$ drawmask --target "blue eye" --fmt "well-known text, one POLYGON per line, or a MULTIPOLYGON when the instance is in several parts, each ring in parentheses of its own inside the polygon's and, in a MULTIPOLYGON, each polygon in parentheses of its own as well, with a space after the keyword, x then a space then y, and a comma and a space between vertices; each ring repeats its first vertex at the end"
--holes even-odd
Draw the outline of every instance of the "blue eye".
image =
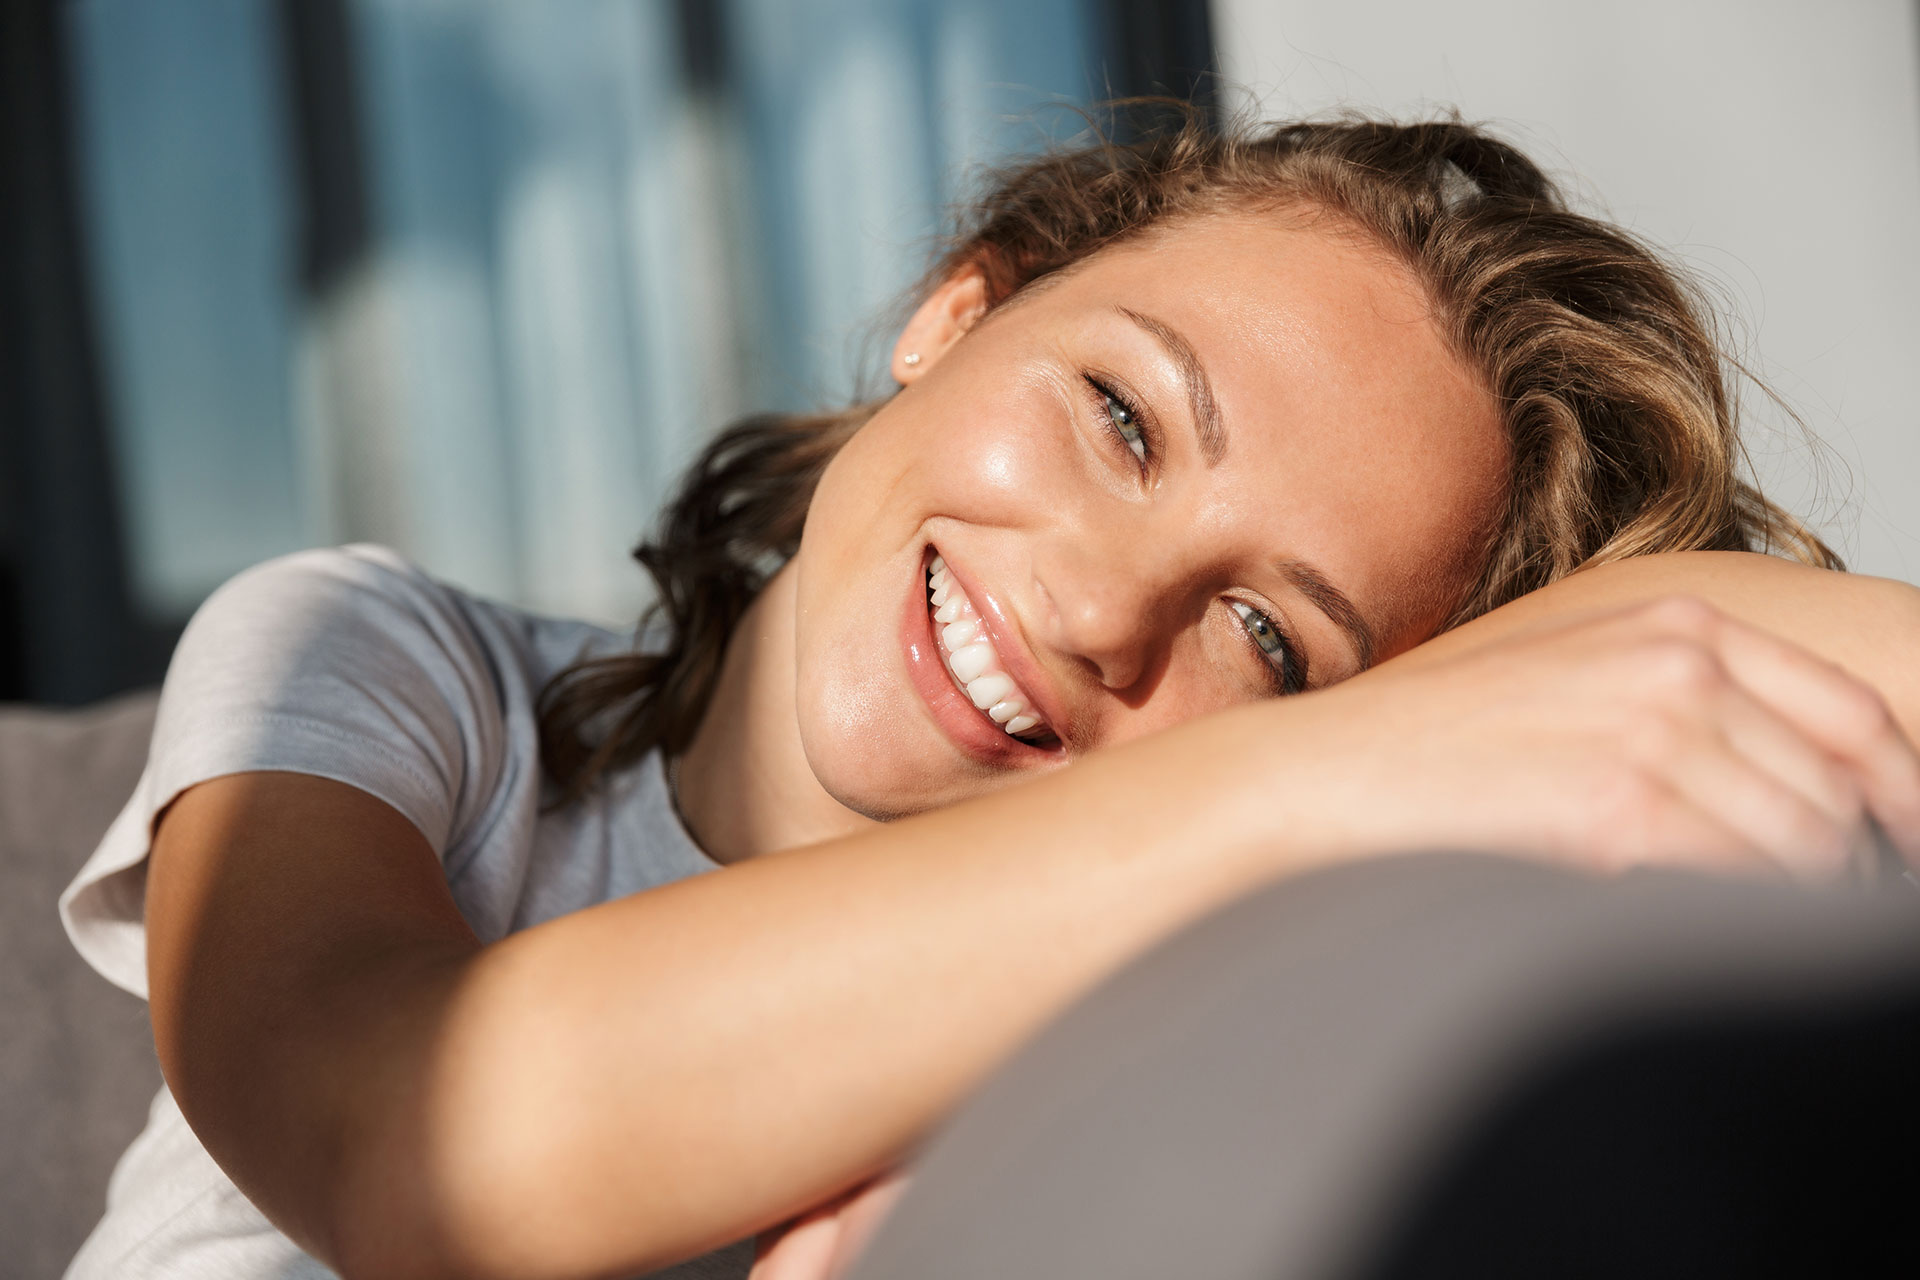
POLYGON ((1131 409, 1108 392, 1105 396, 1105 407, 1108 419, 1114 431, 1143 464, 1148 461, 1149 452, 1146 438, 1131 409))
POLYGON ((1231 606, 1262 653, 1270 657, 1284 655, 1286 646, 1277 628, 1268 616, 1241 602, 1233 601, 1231 606))
POLYGON ((1299 692, 1303 683, 1296 655, 1291 644, 1271 617, 1240 601, 1229 601, 1230 606, 1239 619, 1253 645, 1273 669, 1276 689, 1282 694, 1299 692))
POLYGON ((1148 431, 1135 408, 1113 390, 1092 376, 1086 376, 1085 380, 1099 403, 1099 411, 1115 438, 1129 450, 1143 467, 1151 460, 1153 450, 1148 431))

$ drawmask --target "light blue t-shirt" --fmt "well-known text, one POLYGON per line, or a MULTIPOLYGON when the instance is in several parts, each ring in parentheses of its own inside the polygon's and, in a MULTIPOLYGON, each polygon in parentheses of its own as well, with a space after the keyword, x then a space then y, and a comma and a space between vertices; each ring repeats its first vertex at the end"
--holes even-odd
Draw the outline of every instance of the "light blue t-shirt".
MULTIPOLYGON (((436 581, 389 549, 357 545, 285 556, 244 572, 218 590, 191 620, 167 669, 149 758, 132 797, 60 900, 61 918, 74 945, 97 971, 127 991, 146 997, 144 899, 151 821, 181 790, 212 777, 252 770, 300 771, 349 783, 392 805, 421 831, 441 858, 453 900, 483 942, 601 902, 716 868, 674 814, 657 752, 580 803, 544 815, 535 700, 549 676, 582 657, 632 650, 637 636, 490 603, 436 581)), ((164 1086, 154 1101, 148 1126, 120 1160, 109 1183, 106 1213, 66 1273, 71 1280, 305 1280, 333 1275, 271 1225, 207 1154, 164 1086)), ((750 1240, 658 1274, 712 1280, 744 1276, 751 1262, 750 1240)))

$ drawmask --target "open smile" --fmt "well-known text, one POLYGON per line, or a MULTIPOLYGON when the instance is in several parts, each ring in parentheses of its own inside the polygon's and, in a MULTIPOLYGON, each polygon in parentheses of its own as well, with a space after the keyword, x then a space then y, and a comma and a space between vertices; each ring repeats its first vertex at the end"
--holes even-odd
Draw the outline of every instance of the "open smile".
POLYGON ((928 597, 936 641, 953 681, 974 706, 1009 735, 1034 743, 1057 739, 1035 708, 1034 700, 1008 675, 974 604, 937 553, 928 566, 928 597))
POLYGON ((968 754, 984 762, 999 765, 1034 765, 1055 759, 1063 752, 1060 738, 1040 709, 1038 700, 1007 671, 1008 665, 994 644, 990 624, 935 548, 925 548, 901 624, 909 677, 939 728, 968 754))

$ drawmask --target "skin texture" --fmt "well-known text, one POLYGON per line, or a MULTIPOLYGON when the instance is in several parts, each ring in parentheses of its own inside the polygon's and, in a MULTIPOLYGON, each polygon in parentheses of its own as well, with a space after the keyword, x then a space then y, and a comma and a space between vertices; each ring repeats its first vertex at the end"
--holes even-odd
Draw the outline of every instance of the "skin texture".
POLYGON ((1492 401, 1444 345, 1411 273, 1364 242, 1275 216, 1215 215, 1112 249, 1018 303, 988 313, 980 277, 966 273, 941 288, 910 321, 895 354, 904 389, 840 452, 817 490, 799 552, 747 618, 711 714, 683 765, 682 807, 703 844, 727 861, 956 802, 1211 711, 1271 696, 1269 664, 1250 649, 1234 600, 1269 613, 1304 653, 1313 687, 1331 685, 1361 669, 1355 645, 1277 566, 1285 560, 1310 564, 1349 597, 1377 636, 1376 661, 1431 635, 1462 581, 1462 566, 1504 483, 1505 449, 1492 401), (1063 742, 1051 755, 984 763, 954 747, 907 678, 896 621, 931 545, 969 581, 969 595, 993 599, 1063 742), (1204 457, 1178 360, 1127 311, 1179 334, 1199 360, 1228 443, 1216 462, 1204 457), (1146 465, 1112 434, 1088 375, 1118 389, 1157 427, 1146 465))
POLYGON ((1828 881, 1858 867, 1869 817, 1920 859, 1920 760, 1902 729, 1920 727, 1920 599, 1911 588, 1737 555, 1665 556, 1587 571, 1430 643, 1436 579, 1498 487, 1498 448, 1483 398, 1439 346, 1399 270, 1341 237, 1224 221, 1176 229, 1100 257, 1029 299, 981 317, 976 283, 960 277, 921 308, 894 353, 903 390, 830 468, 797 561, 764 592, 729 648, 719 698, 684 762, 681 801, 696 834, 731 865, 478 944, 456 911, 433 849, 395 810, 343 783, 291 774, 238 774, 188 788, 156 822, 147 915, 155 1040, 169 1084, 206 1147, 270 1219, 345 1275, 580 1277, 639 1274, 815 1213, 768 1248, 815 1269, 839 1267, 886 1199, 848 1195, 910 1159, 915 1144, 1027 1036, 1114 968, 1197 916, 1279 876, 1410 847, 1469 846, 1608 871, 1645 862, 1828 881), (906 677, 901 626, 930 540, 998 602, 1059 712, 1063 749, 995 764, 956 748, 906 677), (1098 329, 1117 301, 1181 331, 1207 368, 1232 441, 1218 467, 1205 467, 1153 339, 1098 329), (1167 429, 1163 470, 1142 475, 1075 393, 1080 369, 1127 379, 1167 429), (1224 599, 1272 605, 1309 653, 1317 692, 1269 698, 1224 599), (1276 553, 1316 564, 1378 631, 1380 666, 1361 675, 1343 635, 1262 566, 1276 553))

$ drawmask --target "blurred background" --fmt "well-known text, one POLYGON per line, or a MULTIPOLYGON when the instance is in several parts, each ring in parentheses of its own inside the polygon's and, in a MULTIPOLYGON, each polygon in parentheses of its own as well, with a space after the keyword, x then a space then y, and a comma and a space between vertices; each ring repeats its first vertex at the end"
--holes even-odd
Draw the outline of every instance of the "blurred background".
POLYGON ((1199 97, 1213 109, 1283 115, 1348 105, 1491 120, 1573 184, 1587 202, 1696 266, 1723 295, 1738 354, 1795 408, 1825 448, 1810 449, 1781 408, 1754 397, 1751 440, 1761 480, 1868 572, 1920 578, 1920 414, 1908 377, 1920 345, 1920 11, 1910 0, 1807 5, 1785 0, 1619 0, 1603 7, 1491 0, 1351 6, 1267 0, 11 0, 0 30, 0 699, 76 704, 157 681, 182 623, 208 591, 249 563, 301 547, 371 539, 398 547, 441 578, 524 606, 627 626, 644 600, 643 576, 626 554, 708 433, 744 411, 839 404, 875 383, 893 304, 924 268, 947 209, 981 167, 1077 134, 1071 106, 1144 91, 1199 97))

